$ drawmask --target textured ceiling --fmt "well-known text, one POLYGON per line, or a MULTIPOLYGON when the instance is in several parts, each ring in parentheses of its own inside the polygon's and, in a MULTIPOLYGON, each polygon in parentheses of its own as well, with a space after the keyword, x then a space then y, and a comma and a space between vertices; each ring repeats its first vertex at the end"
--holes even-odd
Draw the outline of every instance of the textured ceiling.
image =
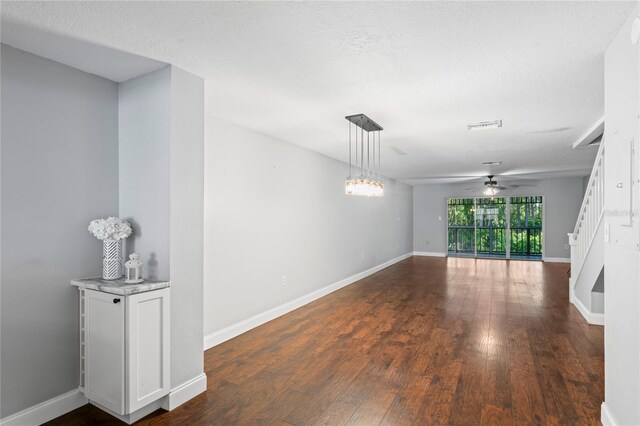
MULTIPOLYGON (((109 47, 175 65, 205 78, 208 113, 341 160, 347 160, 347 115, 364 112, 383 126, 383 173, 415 184, 446 176, 473 176, 490 172, 480 162, 500 159, 503 164, 490 170, 495 173, 528 176, 584 175, 595 157, 595 148, 573 150, 571 146, 603 113, 603 56, 607 46, 631 9, 634 2, 41 2, 2 2, 2 22, 28 32, 12 42, 18 48, 29 40, 28 30, 44 31, 109 47), (502 129, 469 132, 466 123, 502 118, 502 129)), ((119 80, 105 71, 102 75, 119 80)))

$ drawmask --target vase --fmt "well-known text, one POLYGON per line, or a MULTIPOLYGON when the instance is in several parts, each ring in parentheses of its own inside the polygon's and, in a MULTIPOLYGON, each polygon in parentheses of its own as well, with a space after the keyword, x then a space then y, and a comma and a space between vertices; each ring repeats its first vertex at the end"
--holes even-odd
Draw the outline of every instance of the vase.
POLYGON ((108 280, 114 280, 122 277, 123 262, 122 249, 122 240, 103 240, 103 279, 108 280))

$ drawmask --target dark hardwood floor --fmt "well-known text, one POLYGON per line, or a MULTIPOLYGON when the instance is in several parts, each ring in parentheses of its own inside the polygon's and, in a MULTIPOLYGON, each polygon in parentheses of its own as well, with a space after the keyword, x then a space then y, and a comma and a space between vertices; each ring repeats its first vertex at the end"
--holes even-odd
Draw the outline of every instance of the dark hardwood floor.
MULTIPOLYGON (((568 265, 517 261, 413 257, 205 352, 205 371, 208 377, 208 391, 171 412, 158 411, 137 423, 146 425, 343 424, 375 425, 380 424, 468 424, 599 424, 603 387, 603 327, 589 326, 568 300, 568 265)), ((113 418, 88 405, 57 419, 50 424, 112 424, 113 418)))

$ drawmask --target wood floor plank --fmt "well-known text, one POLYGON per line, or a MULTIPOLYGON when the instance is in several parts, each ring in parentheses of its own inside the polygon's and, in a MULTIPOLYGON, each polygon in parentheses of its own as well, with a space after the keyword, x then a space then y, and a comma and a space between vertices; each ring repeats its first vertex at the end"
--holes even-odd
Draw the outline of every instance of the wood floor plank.
MULTIPOLYGON (((604 392, 603 349, 603 328, 587 324, 577 310, 568 303, 566 265, 537 262, 478 259, 412 257, 206 351, 204 367, 207 377, 208 390, 169 413, 159 410, 137 423, 141 425, 307 425, 450 424, 455 425, 598 424, 604 392)), ((88 404, 49 423, 55 425, 115 425, 121 422, 88 404)))
POLYGON ((392 403, 398 395, 384 385, 375 385, 356 410, 349 419, 346 424, 351 426, 356 425, 367 426, 380 424, 392 403))

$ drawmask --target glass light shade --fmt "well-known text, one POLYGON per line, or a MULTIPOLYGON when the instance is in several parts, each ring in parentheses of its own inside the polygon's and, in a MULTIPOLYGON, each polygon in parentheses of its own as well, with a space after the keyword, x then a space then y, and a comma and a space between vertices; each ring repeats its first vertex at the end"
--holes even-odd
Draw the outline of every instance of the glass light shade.
POLYGON ((484 195, 487 195, 492 196, 497 195, 500 191, 499 189, 491 186, 488 186, 482 191, 484 195))
POLYGON ((345 194, 348 195, 375 197, 380 197, 384 196, 384 185, 381 181, 377 181, 366 177, 360 176, 362 177, 354 178, 348 177, 345 181, 345 194))

